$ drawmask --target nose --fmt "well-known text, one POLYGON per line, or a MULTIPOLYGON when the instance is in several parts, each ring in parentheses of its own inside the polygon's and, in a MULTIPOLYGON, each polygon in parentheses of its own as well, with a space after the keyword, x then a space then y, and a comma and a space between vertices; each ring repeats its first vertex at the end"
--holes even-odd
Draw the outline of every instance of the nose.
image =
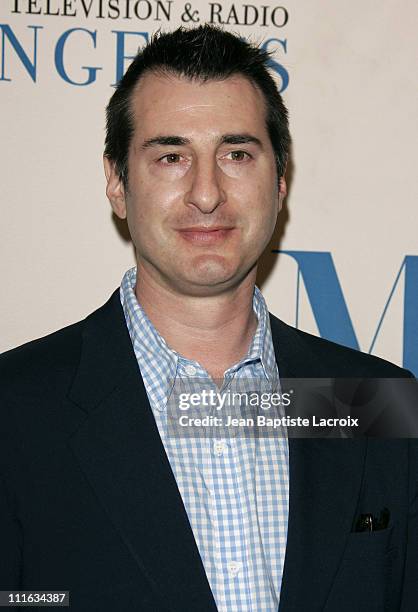
POLYGON ((192 177, 192 182, 190 190, 186 196, 186 203, 199 209, 202 213, 207 214, 214 212, 217 207, 226 201, 225 194, 220 183, 221 176, 220 175, 221 172, 217 165, 215 160, 197 160, 193 170, 192 177))

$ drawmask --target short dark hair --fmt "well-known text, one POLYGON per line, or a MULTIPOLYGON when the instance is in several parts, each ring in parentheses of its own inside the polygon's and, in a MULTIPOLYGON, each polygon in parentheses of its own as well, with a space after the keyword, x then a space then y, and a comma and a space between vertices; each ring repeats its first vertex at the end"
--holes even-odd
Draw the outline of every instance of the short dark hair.
POLYGON ((120 80, 106 110, 106 125, 105 156, 114 161, 119 175, 127 187, 128 181, 128 152, 134 129, 133 112, 131 106, 131 97, 135 87, 145 72, 172 73, 194 81, 222 80, 233 75, 241 75, 257 86, 263 95, 266 103, 266 125, 275 155, 278 177, 284 174, 289 151, 290 139, 288 124, 288 114, 275 82, 268 69, 270 56, 268 52, 218 27, 206 24, 190 29, 181 27, 171 32, 154 34, 150 41, 136 56, 124 75, 120 80))

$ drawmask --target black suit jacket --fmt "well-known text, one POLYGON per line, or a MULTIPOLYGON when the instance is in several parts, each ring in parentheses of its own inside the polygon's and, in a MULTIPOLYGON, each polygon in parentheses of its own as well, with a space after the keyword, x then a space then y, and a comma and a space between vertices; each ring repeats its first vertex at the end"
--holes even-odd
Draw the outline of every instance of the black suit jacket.
MULTIPOLYGON (((0 465, 0 590, 70 590, 71 611, 77 612, 124 612, 141 611, 214 612, 216 607, 179 492, 155 424, 127 330, 118 294, 116 290, 108 302, 85 320, 4 354, 0 359, 1 391, 0 465)), ((288 536, 280 608, 281 612, 418 610, 418 563, 417 442, 404 440, 289 440, 290 461, 290 502, 288 536), (354 521, 360 513, 377 513, 386 506, 392 512, 388 528, 371 533, 352 533, 354 521)), ((377 376, 397 377, 409 374, 388 363, 295 330, 272 316, 271 327, 281 377, 377 376)))

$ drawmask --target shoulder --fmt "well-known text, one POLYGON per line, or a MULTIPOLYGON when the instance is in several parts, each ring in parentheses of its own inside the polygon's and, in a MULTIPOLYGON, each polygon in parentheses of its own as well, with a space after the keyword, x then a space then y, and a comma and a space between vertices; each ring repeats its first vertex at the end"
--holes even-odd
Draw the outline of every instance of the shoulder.
POLYGON ((12 391, 22 393, 25 388, 46 387, 54 380, 68 378, 78 364, 81 348, 82 331, 84 326, 84 321, 79 321, 44 337, 31 341, 0 355, 0 386, 3 392, 12 391))
POLYGON ((71 371, 79 364, 84 336, 91 321, 97 323, 97 333, 104 336, 114 321, 123 320, 123 314, 118 287, 106 302, 83 319, 47 335, 29 342, 0 354, 0 379, 2 383, 19 382, 27 382, 31 379, 35 380, 46 375, 51 375, 71 371))
POLYGON ((73 419, 77 417, 77 411, 65 409, 67 395, 79 365, 84 322, 80 321, 46 336, 27 343, 0 355, 0 416, 3 426, 0 430, 0 466, 17 464, 26 453, 38 454, 44 448, 50 448, 59 443, 63 434, 72 427, 73 419))
MULTIPOLYGON (((273 335, 279 338, 279 353, 281 341, 283 341, 285 351, 287 347, 292 349, 293 354, 298 353, 301 361, 309 362, 315 370, 321 371, 331 376, 346 377, 370 377, 393 378, 413 377, 412 373, 386 360, 339 344, 313 335, 288 325, 270 313, 271 326, 273 335)), ((318 374, 312 373, 313 377, 318 374)))
POLYGON ((124 319, 122 307, 120 301, 119 288, 117 288, 106 302, 84 319, 70 325, 38 339, 29 342, 0 355, 0 393, 2 400, 6 397, 14 403, 21 403, 20 400, 27 399, 33 404, 36 399, 58 397, 68 390, 79 367, 84 345, 92 329, 99 339, 108 336, 112 327, 124 327, 124 319))

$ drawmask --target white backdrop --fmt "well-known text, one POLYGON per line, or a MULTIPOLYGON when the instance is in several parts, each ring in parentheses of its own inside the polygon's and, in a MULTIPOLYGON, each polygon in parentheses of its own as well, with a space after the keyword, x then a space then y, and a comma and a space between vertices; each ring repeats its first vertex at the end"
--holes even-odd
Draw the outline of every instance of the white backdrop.
MULTIPOLYGON (((117 20, 108 0, 2 0, 0 7, 1 190, 2 226, 1 254, 2 282, 0 350, 5 350, 72 323, 102 304, 119 284, 124 271, 134 263, 132 247, 118 233, 105 197, 102 164, 105 107, 117 75, 117 41, 122 41, 122 32, 150 33, 157 28, 168 29, 191 24, 190 15, 202 22, 221 17, 227 28, 255 41, 270 41, 279 85, 284 85, 280 74, 290 77, 283 95, 290 112, 293 147, 289 198, 272 249, 328 254, 335 266, 335 280, 322 288, 320 274, 310 272, 310 287, 306 288, 303 274, 298 276, 296 258, 284 254, 268 253, 262 270, 273 267, 263 287, 271 311, 294 325, 298 298, 298 326, 311 332, 321 333, 314 296, 321 292, 332 315, 337 298, 333 294, 337 277, 360 348, 368 351, 385 306, 387 310, 372 351, 399 364, 405 361, 404 315, 407 307, 413 325, 408 328, 409 355, 405 365, 418 369, 418 305, 411 272, 407 305, 404 299, 404 272, 400 277, 391 301, 387 299, 406 255, 413 264, 418 256, 417 231, 414 209, 418 191, 414 155, 416 147, 416 104, 413 61, 417 54, 415 25, 418 15, 417 5, 410 0, 371 0, 295 2, 291 0, 281 5, 262 1, 222 3, 222 7, 207 1, 113 0, 122 13, 117 20), (90 85, 76 85, 65 81, 63 69, 70 80, 81 83, 91 76, 90 85), (253 21, 258 9, 258 22, 247 26, 242 21, 253 21), (123 13, 130 6, 130 19, 123 13)), ((138 45, 144 45, 144 35, 124 34, 126 56, 133 55, 138 45)))

